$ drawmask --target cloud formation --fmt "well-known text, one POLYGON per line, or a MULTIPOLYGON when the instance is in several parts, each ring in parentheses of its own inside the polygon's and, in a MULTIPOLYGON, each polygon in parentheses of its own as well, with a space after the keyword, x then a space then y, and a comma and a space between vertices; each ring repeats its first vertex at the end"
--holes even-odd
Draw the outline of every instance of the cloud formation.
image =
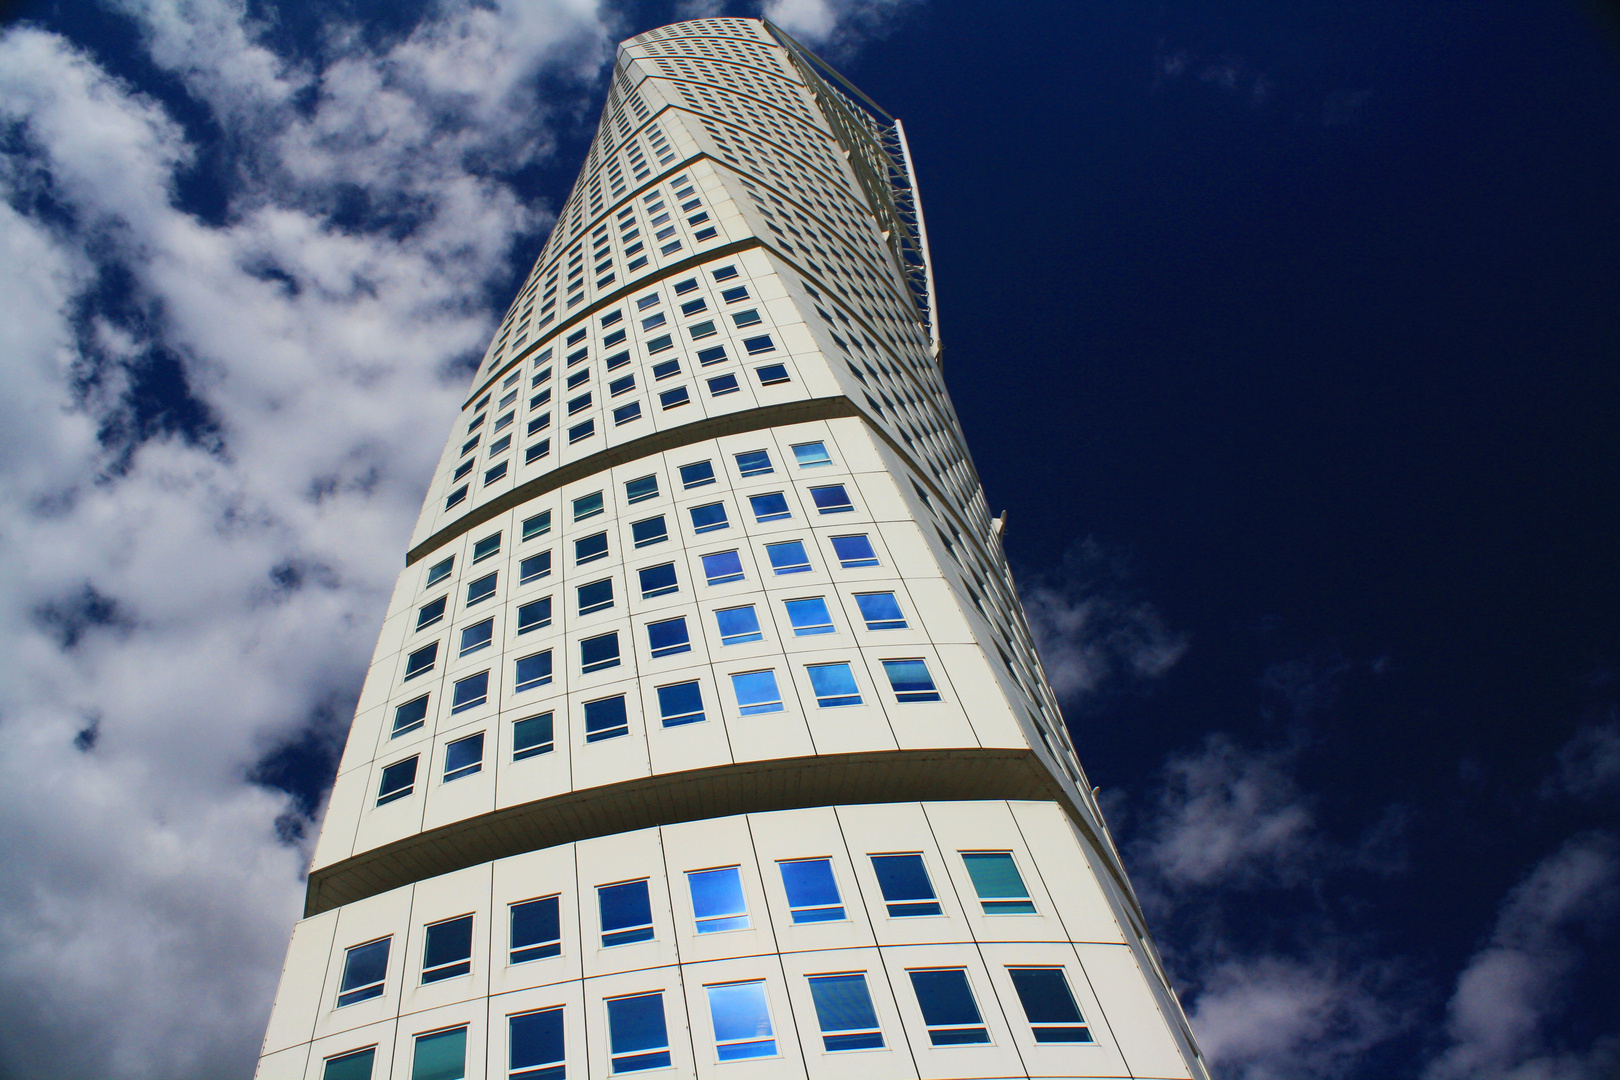
POLYGON ((510 275, 516 236, 531 248, 547 212, 522 203, 506 176, 550 154, 552 118, 594 99, 615 28, 589 3, 445 4, 388 42, 333 24, 316 60, 279 51, 268 31, 231 0, 123 3, 148 61, 169 73, 223 135, 202 135, 56 33, 19 25, 0 36, 0 124, 9 134, 0 174, 0 305, 9 381, 0 405, 0 550, 12 572, 0 588, 0 680, 9 690, 0 717, 0 956, 0 1074, 10 1077, 211 1078, 249 1075, 300 893, 317 792, 292 784, 288 760, 333 760, 436 450, 442 432, 492 327, 485 291, 510 275), (212 219, 184 206, 178 191, 201 184, 218 190, 225 209, 212 219), (219 136, 229 144, 223 169, 201 140, 219 136), (541 99, 541 77, 566 96, 541 99))
POLYGON ((806 46, 824 51, 829 61, 846 59, 862 41, 882 37, 909 10, 921 0, 763 0, 762 14, 806 46))

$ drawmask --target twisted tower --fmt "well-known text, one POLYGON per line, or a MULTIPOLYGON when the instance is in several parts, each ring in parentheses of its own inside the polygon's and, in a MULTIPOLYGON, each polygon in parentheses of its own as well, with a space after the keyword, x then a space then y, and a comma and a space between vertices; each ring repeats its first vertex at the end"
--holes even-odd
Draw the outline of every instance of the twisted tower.
POLYGON ((598 134, 550 239, 482 361, 430 488, 375 652, 336 781, 262 1052, 260 1080, 552 1080, 650 1072, 721 1078, 1207 1077, 1042 672, 942 376, 927 240, 903 127, 785 35, 760 21, 716 18, 665 26, 622 45, 598 134))

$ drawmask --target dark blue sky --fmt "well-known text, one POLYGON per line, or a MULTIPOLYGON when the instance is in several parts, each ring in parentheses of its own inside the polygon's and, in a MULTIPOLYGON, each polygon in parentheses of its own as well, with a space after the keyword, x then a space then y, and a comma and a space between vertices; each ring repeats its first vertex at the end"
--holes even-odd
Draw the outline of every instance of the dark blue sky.
MULTIPOLYGON (((1230 1075, 1456 1076, 1468 1070, 1433 1064, 1457 1039, 1444 1026, 1458 977, 1491 948, 1521 948, 1553 973, 1529 986, 1527 1055, 1568 1053, 1566 1077, 1599 1076, 1617 1060, 1591 1048, 1620 1028, 1614 834, 1620 803, 1620 579, 1615 526, 1620 433, 1620 25, 1612 6, 1541 1, 1025 3, 1010 7, 932 0, 902 8, 828 58, 907 126, 932 242, 947 376, 993 511, 1010 511, 1007 551, 1022 585, 1090 607, 1089 644, 1113 671, 1067 703, 1069 723, 1191 1006, 1285 966, 1315 970, 1331 993, 1318 1024, 1266 1062, 1264 1045, 1224 1035, 1230 1075), (1305 815, 1292 839, 1201 876, 1177 871, 1166 850, 1203 811, 1238 831, 1305 815), (1522 927, 1523 888, 1573 846, 1608 857, 1611 877, 1568 912, 1522 927), (1185 649, 1164 671, 1132 675, 1129 660, 1144 638, 1185 649)), ((182 207, 210 224, 225 220, 242 146, 181 84, 146 58, 125 18, 91 5, 41 1, 14 10, 83 44, 104 67, 163 104, 202 150, 176 189, 182 207)), ((180 362, 155 351, 125 423, 209 437, 209 414, 187 395, 180 362)), ((562 123, 556 156, 501 178, 554 209, 567 194, 597 117, 595 104, 562 123)), ((323 14, 314 7, 258 4, 284 56, 319 57, 323 14)), ((319 739, 303 741, 274 785, 313 794, 332 768, 319 739)), ((381 39, 408 33, 425 6, 335 7, 381 39)), ((529 235, 486 303, 502 311, 545 237, 529 235)), ((625 8, 626 36, 678 18, 669 5, 625 8)), ((330 209, 374 229, 376 208, 360 202, 330 209)))

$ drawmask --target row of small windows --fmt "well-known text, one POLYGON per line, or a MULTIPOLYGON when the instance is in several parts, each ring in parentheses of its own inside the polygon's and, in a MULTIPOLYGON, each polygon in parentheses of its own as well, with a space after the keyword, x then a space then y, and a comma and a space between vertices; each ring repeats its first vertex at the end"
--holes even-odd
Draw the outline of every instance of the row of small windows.
MULTIPOLYGON (((852 971, 805 975, 825 1052, 886 1049, 887 1045, 867 983, 868 971, 852 971)), ((717 1059, 723 1063, 780 1056, 764 980, 704 985, 717 1059)), ((966 969, 946 967, 906 970, 930 1043, 936 1047, 985 1044, 991 1041, 966 969)), ((604 999, 612 1075, 670 1068, 673 1062, 663 1000, 665 989, 604 999)), ((1061 966, 1010 966, 1006 968, 1035 1042, 1043 1044, 1088 1044, 1094 1042, 1061 966)), ((563 1005, 508 1015, 508 1080, 566 1080, 567 1061, 563 1005)), ((461 1026, 418 1035, 414 1039, 410 1080, 465 1080, 467 1027, 461 1026)), ((374 1046, 326 1059, 321 1080, 371 1080, 375 1056, 374 1046)))

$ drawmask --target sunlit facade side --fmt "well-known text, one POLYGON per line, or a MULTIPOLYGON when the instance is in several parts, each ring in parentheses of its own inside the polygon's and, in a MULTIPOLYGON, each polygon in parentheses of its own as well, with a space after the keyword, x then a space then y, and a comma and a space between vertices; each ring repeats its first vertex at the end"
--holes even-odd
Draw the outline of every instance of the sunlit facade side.
POLYGON ((432 482, 363 689, 311 868, 305 917, 295 928, 258 1070, 260 1080, 539 1080, 663 1073, 709 1077, 1207 1077, 1040 666, 943 379, 927 241, 902 127, 772 26, 724 17, 674 24, 623 43, 597 137, 551 236, 483 359, 432 482))

